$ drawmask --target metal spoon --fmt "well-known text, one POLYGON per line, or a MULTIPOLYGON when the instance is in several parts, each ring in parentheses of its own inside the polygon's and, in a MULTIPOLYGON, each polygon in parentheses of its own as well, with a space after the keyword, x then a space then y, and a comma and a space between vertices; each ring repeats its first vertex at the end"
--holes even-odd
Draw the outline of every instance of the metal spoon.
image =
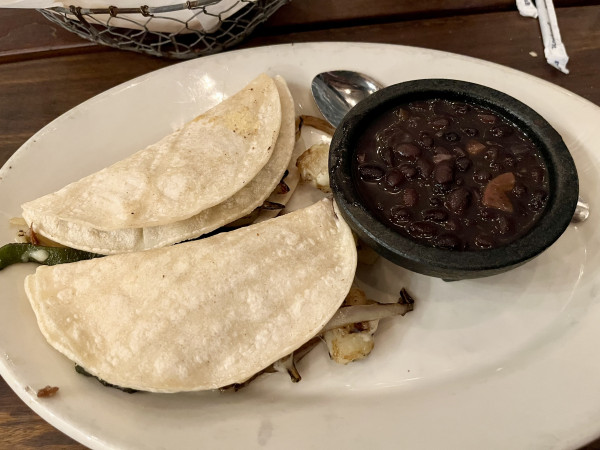
POLYGON ((320 111, 327 121, 336 128, 348 111, 360 101, 383 87, 383 86, 371 78, 363 74, 357 72, 340 70, 320 73, 312 80, 311 88, 313 96, 320 111))
MULTIPOLYGON (((382 85, 368 76, 354 71, 338 70, 323 72, 314 77, 311 84, 312 95, 321 113, 328 122, 335 127, 339 125, 346 113, 360 101, 383 87, 382 85)), ((589 218, 589 204, 580 197, 572 219, 572 223, 581 223, 589 218)))
POLYGON ((577 205, 575 211, 571 220, 572 223, 579 223, 583 222, 588 219, 590 213, 589 208, 590 210, 589 204, 583 200, 579 195, 577 205))

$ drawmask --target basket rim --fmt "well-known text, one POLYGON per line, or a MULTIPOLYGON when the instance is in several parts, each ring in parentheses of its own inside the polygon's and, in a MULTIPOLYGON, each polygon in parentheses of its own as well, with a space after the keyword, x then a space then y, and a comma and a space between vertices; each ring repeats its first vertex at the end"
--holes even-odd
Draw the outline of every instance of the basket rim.
MULTIPOLYGON (((223 0, 190 0, 183 3, 152 7, 147 5, 141 5, 137 7, 120 8, 117 6, 112 5, 105 8, 84 8, 74 5, 49 7, 43 9, 65 14, 71 14, 75 13, 86 14, 107 14, 116 17, 120 14, 140 14, 144 16, 153 16, 151 15, 186 10, 193 10, 202 8, 220 3, 223 0)), ((244 3, 254 3, 258 0, 238 0, 244 3)))

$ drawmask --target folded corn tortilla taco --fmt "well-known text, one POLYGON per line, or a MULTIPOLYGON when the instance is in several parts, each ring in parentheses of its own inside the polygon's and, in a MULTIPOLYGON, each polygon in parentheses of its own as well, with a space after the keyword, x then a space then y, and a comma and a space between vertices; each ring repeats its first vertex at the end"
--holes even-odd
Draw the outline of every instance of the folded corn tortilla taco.
MULTIPOLYGON (((270 99, 280 103, 281 117, 270 119, 280 123, 277 139, 274 145, 272 155, 259 172, 238 191, 218 204, 204 210, 186 219, 173 221, 161 225, 105 230, 76 221, 66 219, 56 214, 47 214, 35 207, 36 201, 24 205, 24 217, 36 232, 64 245, 82 250, 103 254, 112 254, 157 248, 201 236, 248 214, 263 203, 269 196, 280 181, 291 159, 295 138, 295 110, 293 100, 284 78, 275 77, 274 82, 278 96, 270 99)), ((211 168, 201 168, 202 173, 211 168)), ((251 82, 249 89, 255 90, 251 82)), ((224 158, 222 164, 229 164, 224 158)), ((268 124, 258 125, 268 128, 268 124)), ((249 153, 246 158, 253 157, 249 153)), ((216 173, 218 179, 222 176, 216 173)))
POLYGON ((281 105, 275 80, 266 75, 261 75, 239 92, 185 125, 179 130, 129 157, 69 185, 56 192, 23 204, 23 215, 28 223, 37 222, 37 217, 52 217, 105 231, 163 225, 188 218, 224 201, 248 184, 267 163, 272 154, 281 123, 281 105))
POLYGON ((155 392, 171 392, 213 389, 243 381, 299 347, 319 332, 339 308, 351 286, 356 268, 356 250, 352 233, 337 211, 332 200, 326 199, 311 206, 268 221, 204 239, 159 249, 109 256, 103 258, 55 266, 41 266, 25 280, 25 289, 43 335, 52 346, 91 374, 117 386, 155 392))

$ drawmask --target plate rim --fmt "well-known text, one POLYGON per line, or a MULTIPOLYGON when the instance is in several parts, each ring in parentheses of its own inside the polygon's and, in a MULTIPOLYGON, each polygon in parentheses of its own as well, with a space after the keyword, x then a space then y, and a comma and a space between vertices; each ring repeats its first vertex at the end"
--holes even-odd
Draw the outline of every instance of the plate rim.
MULTIPOLYGON (((599 114, 600 107, 589 101, 559 86, 521 71, 483 60, 453 53, 416 47, 391 44, 361 43, 351 43, 340 41, 334 42, 316 42, 297 44, 282 44, 245 49, 240 49, 180 63, 152 71, 117 85, 77 105, 52 121, 37 132, 31 137, 16 151, 9 158, 0 170, 0 179, 2 179, 10 166, 18 162, 21 157, 35 141, 36 137, 53 128, 56 122, 72 114, 80 108, 93 107, 93 103, 112 95, 125 87, 137 83, 162 71, 168 72, 181 65, 204 65, 204 61, 223 58, 235 54, 263 51, 277 47, 293 53, 295 48, 317 46, 334 48, 341 45, 346 46, 351 45, 361 47, 387 47, 395 49, 407 49, 434 54, 442 54, 454 58, 463 59, 490 67, 494 70, 498 69, 533 79, 537 82, 543 81, 544 87, 568 95, 570 99, 588 107, 593 106, 599 114)), ((70 422, 53 414, 47 406, 35 400, 32 394, 21 388, 12 377, 7 378, 4 373, 9 372, 12 376, 12 372, 5 359, 0 359, 0 373, 11 388, 23 401, 41 417, 61 431, 78 441, 93 448, 112 448, 112 444, 106 440, 95 436, 88 436, 70 422)), ((585 444, 590 436, 585 437, 581 436, 581 440, 576 444, 580 445, 585 444)), ((600 426, 598 426, 591 438, 600 434, 600 426)))

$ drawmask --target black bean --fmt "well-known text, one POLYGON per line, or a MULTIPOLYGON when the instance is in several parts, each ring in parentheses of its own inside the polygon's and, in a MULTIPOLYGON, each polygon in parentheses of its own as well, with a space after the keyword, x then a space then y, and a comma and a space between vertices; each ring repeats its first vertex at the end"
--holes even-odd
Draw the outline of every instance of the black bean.
POLYGON ((446 211, 437 209, 429 209, 423 211, 423 219, 428 220, 436 222, 442 222, 446 221, 448 217, 448 213, 446 211))
POLYGON ((537 184, 541 184, 544 180, 545 176, 545 172, 542 168, 538 167, 539 168, 534 168, 530 171, 530 175, 533 182, 537 184))
POLYGON ((450 218, 444 224, 444 228, 450 231, 456 231, 460 229, 460 223, 458 220, 450 218))
POLYGON ((504 137, 509 136, 514 133, 513 132, 513 128, 505 125, 499 125, 501 126, 496 126, 490 129, 490 133, 495 137, 504 137))
POLYGON ((386 142, 390 147, 394 148, 402 144, 410 143, 414 141, 414 139, 412 135, 404 130, 398 130, 394 135, 389 138, 386 142))
POLYGON ((521 183, 516 183, 514 187, 513 188, 512 192, 515 197, 520 198, 524 196, 527 192, 527 189, 525 185, 521 183))
POLYGON ((420 126, 420 123, 424 120, 420 117, 418 116, 414 116, 407 120, 408 127, 412 128, 416 128, 420 126))
POLYGON ((386 185, 392 188, 396 188, 404 182, 405 178, 401 171, 397 169, 392 169, 387 171, 385 178, 386 185))
POLYGON ((363 164, 358 167, 358 171, 361 179, 368 182, 372 182, 380 180, 384 175, 384 171, 381 167, 369 164, 363 164))
POLYGON ((408 104, 409 109, 417 111, 425 111, 429 110, 430 106, 427 102, 423 101, 415 101, 408 104))
POLYGON ((453 132, 449 132, 444 134, 444 138, 449 142, 453 142, 452 143, 460 141, 460 137, 457 133, 453 132))
POLYGON ((453 154, 451 150, 450 151, 447 147, 441 146, 437 146, 433 149, 435 155, 445 154, 447 155, 451 155, 453 154))
POLYGON ((474 181, 480 184, 486 184, 487 182, 488 181, 492 179, 492 176, 490 172, 485 170, 479 170, 474 173, 474 181))
POLYGON ((387 141, 397 133, 400 129, 397 125, 393 124, 392 125, 385 128, 379 131, 375 134, 375 138, 376 142, 381 143, 387 143, 387 141))
POLYGON ((506 167, 508 171, 516 166, 516 161, 515 157, 509 155, 505 157, 502 163, 504 167, 506 167))
POLYGON ((389 126, 375 134, 375 139, 378 144, 382 144, 387 145, 393 147, 399 143, 406 142, 410 142, 413 138, 399 123, 394 123, 389 126))
POLYGON ((461 131, 465 134, 470 137, 474 137, 478 135, 479 133, 478 129, 466 127, 468 128, 463 128, 461 131))
POLYGON ((494 146, 499 148, 503 148, 504 146, 503 147, 502 143, 495 141, 488 140, 484 142, 489 146, 494 146))
POLYGON ((436 182, 440 184, 444 184, 451 183, 454 178, 454 173, 453 169, 451 165, 447 163, 440 163, 435 166, 433 172, 433 177, 436 182))
MULTIPOLYGON (((393 151, 391 147, 386 145, 380 145, 377 149, 377 154, 378 152, 379 156, 386 165, 390 167, 394 165, 394 162, 393 151)), ((363 161, 359 161, 359 163, 365 162, 363 161)))
POLYGON ((425 148, 430 148, 433 146, 434 142, 433 138, 429 135, 429 133, 422 131, 419 135, 419 141, 418 141, 421 146, 425 148))
POLYGON ((431 187, 434 195, 445 195, 453 188, 453 184, 452 183, 442 184, 438 183, 434 183, 431 187))
POLYGON ((485 152, 484 157, 486 160, 491 161, 496 161, 498 157, 499 153, 499 151, 498 147, 489 147, 485 152))
POLYGON ((409 164, 403 164, 399 166, 399 169, 402 173, 407 179, 412 179, 416 177, 418 173, 416 168, 409 164))
POLYGON ((480 248, 483 249, 488 249, 494 246, 494 240, 490 236, 484 235, 482 234, 475 237, 475 245, 480 248))
POLYGON ((510 232, 512 228, 512 221, 507 217, 503 215, 497 218, 497 224, 498 232, 501 234, 506 234, 510 232))
POLYGON ((454 103, 453 102, 452 107, 456 113, 463 115, 468 113, 471 109, 472 108, 468 105, 463 103, 454 103))
POLYGON ((429 222, 413 222, 410 226, 408 231, 415 237, 422 238, 429 238, 434 237, 437 233, 437 227, 429 222))
POLYGON ((450 123, 449 119, 445 118, 441 117, 443 118, 436 118, 432 121, 430 123, 434 128, 438 129, 442 129, 447 127, 450 123))
POLYGON ((394 152, 399 154, 405 157, 412 158, 418 158, 421 154, 421 149, 413 144, 407 143, 403 143, 394 148, 394 152))
POLYGON ((483 208, 480 213, 480 217, 484 220, 488 221, 493 220, 497 217, 497 214, 495 210, 488 208, 483 208))
POLYGON ((407 188, 402 191, 401 196, 401 201, 404 206, 409 207, 413 207, 417 204, 419 199, 419 195, 417 190, 413 188, 407 188))
POLYGON ((518 156, 519 155, 523 155, 532 152, 533 150, 532 148, 526 145, 522 144, 516 144, 511 147, 511 151, 512 151, 514 155, 518 156))
POLYGON ((461 248, 461 242, 459 238, 455 235, 451 234, 442 234, 435 239, 434 244, 436 247, 446 249, 455 250, 461 248))
POLYGON ((420 174, 422 178, 428 178, 431 174, 433 170, 433 165, 426 160, 422 158, 419 158, 415 163, 415 165, 420 174))
POLYGON ((529 205, 533 210, 540 210, 545 206, 547 197, 547 192, 542 190, 538 190, 534 192, 533 193, 530 200, 529 205))
POLYGON ((480 114, 477 116, 482 123, 490 124, 494 124, 496 122, 497 118, 497 116, 489 114, 480 114))
POLYGON ((467 154, 462 148, 458 146, 454 146, 452 149, 453 152, 456 156, 461 157, 466 157, 467 155, 467 154))
POLYGON ((471 164, 472 164, 470 159, 465 157, 461 157, 456 160, 455 164, 457 168, 460 172, 464 172, 468 170, 471 166, 471 164))
POLYGON ((429 204, 432 206, 437 207, 441 206, 443 204, 443 200, 441 198, 437 197, 431 197, 429 200, 429 204))
POLYGON ((358 152, 356 156, 358 163, 361 164, 365 162, 367 157, 367 156, 365 152, 358 152))
POLYGON ((432 160, 434 164, 439 164, 446 161, 446 162, 455 159, 455 155, 451 154, 447 154, 441 153, 433 156, 432 160))
POLYGON ((446 196, 446 200, 445 204, 446 208, 458 215, 463 215, 466 211, 470 204, 471 199, 471 195, 470 191, 465 188, 461 187, 453 190, 446 196))
POLYGON ((412 213, 407 209, 403 207, 397 205, 390 208, 390 217, 394 222, 399 223, 410 221, 412 217, 412 213))

